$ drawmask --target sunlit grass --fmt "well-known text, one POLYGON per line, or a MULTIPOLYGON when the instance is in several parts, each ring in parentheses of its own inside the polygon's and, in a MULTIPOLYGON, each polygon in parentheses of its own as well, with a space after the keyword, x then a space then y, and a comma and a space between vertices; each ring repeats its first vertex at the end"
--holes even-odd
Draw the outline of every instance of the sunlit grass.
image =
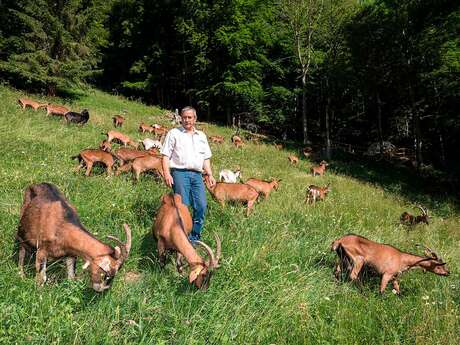
POLYGON ((256 205, 254 213, 246 218, 243 206, 228 204, 224 210, 208 194, 209 208, 203 239, 214 247, 212 232, 216 231, 223 239, 222 266, 214 276, 207 292, 197 291, 176 273, 171 262, 163 271, 159 267, 150 228, 162 195, 169 190, 151 175, 144 176, 135 184, 130 175, 108 178, 100 168, 89 178, 73 170, 78 163, 70 158, 84 148, 96 147, 108 129, 112 129, 112 116, 126 110, 127 123, 122 131, 139 140, 147 136, 136 132, 140 121, 168 123, 161 110, 92 90, 74 100, 62 101, 77 111, 88 107, 91 117, 87 126, 67 125, 56 117, 46 117, 43 111, 22 110, 15 102, 21 93, 5 87, 0 87, 3 106, 0 110, 0 145, 2 152, 0 167, 0 263, 0 343, 81 344, 355 344, 460 344, 459 326, 460 282, 458 269, 460 237, 457 206, 448 200, 433 199, 420 193, 418 199, 428 201, 433 219, 430 225, 408 229, 398 224, 399 215, 405 210, 417 213, 414 201, 400 191, 405 188, 394 178, 390 186, 378 180, 367 182, 341 174, 333 174, 345 163, 333 162, 325 176, 313 178, 307 173, 312 163, 303 159, 297 167, 290 166, 286 157, 294 151, 278 151, 271 145, 248 144, 238 151, 230 143, 231 128, 210 126, 208 133, 226 135, 225 145, 212 145, 214 171, 241 165, 243 180, 252 177, 282 179, 280 189, 256 205), (49 269, 49 281, 43 289, 35 286, 33 264, 28 266, 26 279, 19 279, 16 260, 17 250, 14 240, 24 189, 31 184, 45 181, 56 184, 78 210, 82 223, 102 241, 108 233, 123 238, 122 222, 129 223, 133 231, 133 246, 131 255, 108 292, 99 295, 88 288, 88 278, 85 274, 77 281, 66 281, 63 263, 55 262, 49 269), (378 278, 366 278, 362 287, 346 282, 336 283, 332 274, 335 258, 329 250, 332 240, 351 232, 413 252, 415 243, 421 242, 435 249, 448 263, 452 275, 446 278, 419 271, 408 272, 401 279, 402 296, 395 296, 389 287, 383 296, 378 295, 378 278), (309 207, 304 203, 305 187, 312 183, 323 185, 331 183, 332 191, 325 201, 309 207))

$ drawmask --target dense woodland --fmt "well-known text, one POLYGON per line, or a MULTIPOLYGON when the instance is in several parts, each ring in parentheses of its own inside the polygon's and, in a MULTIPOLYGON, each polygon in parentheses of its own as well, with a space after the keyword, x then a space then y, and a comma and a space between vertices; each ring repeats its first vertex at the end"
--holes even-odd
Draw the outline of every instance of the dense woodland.
POLYGON ((69 94, 69 90, 91 84, 118 94, 141 99, 171 110, 191 104, 198 108, 200 119, 228 124, 238 120, 242 126, 286 140, 321 146, 326 149, 338 147, 363 154, 371 144, 389 141, 398 148, 406 148, 403 154, 410 158, 409 163, 419 168, 431 167, 458 175, 458 149, 460 133, 460 2, 456 0, 379 0, 373 1, 339 0, 183 0, 0 0, 0 79, 18 88, 50 95, 69 94))

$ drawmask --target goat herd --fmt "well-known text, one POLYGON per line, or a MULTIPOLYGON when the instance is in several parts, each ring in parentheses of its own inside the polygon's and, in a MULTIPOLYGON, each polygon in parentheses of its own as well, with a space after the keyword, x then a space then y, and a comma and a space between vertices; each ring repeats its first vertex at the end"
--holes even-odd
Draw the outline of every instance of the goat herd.
MULTIPOLYGON (((29 186, 25 192, 16 239, 19 243, 19 269, 22 276, 26 252, 35 252, 36 281, 40 286, 46 282, 47 259, 65 258, 69 279, 75 278, 75 266, 77 257, 84 259, 83 269, 89 269, 93 289, 99 292, 109 288, 114 277, 130 253, 132 235, 128 225, 124 224, 126 243, 113 236, 107 236, 117 244, 112 247, 96 239, 81 223, 75 208, 54 184, 42 183, 29 186)), ((221 239, 215 233, 216 253, 204 242, 197 241, 195 248, 187 238, 192 228, 192 219, 189 211, 178 195, 164 194, 152 230, 157 240, 157 247, 161 267, 165 264, 167 250, 176 251, 176 268, 181 275, 185 266, 189 265, 189 282, 202 289, 208 288, 213 269, 218 268, 221 255, 221 239), (206 259, 199 255, 198 247, 202 247, 207 255, 206 259)), ((378 243, 356 235, 346 235, 334 241, 331 247, 338 257, 335 273, 337 279, 341 278, 342 271, 348 272, 352 281, 357 280, 360 272, 364 266, 368 266, 381 275, 380 291, 382 294, 390 281, 396 293, 400 292, 398 280, 402 273, 416 267, 444 276, 449 274, 444 261, 433 251, 425 246, 424 257, 403 252, 389 245, 378 243)), ((84 149, 76 157, 80 162, 76 170, 86 166, 86 176, 90 176, 93 165, 100 162, 106 167, 108 176, 112 175, 114 164, 120 162, 115 175, 132 170, 137 181, 143 172, 152 171, 163 177, 161 158, 158 152, 168 128, 156 124, 151 126, 141 122, 139 132, 155 133, 156 139, 148 138, 137 142, 121 132, 110 130, 98 149, 84 149), (112 142, 119 142, 124 146, 112 151, 112 142), (140 142, 146 150, 137 150, 140 142)), ((248 217, 261 193, 267 200, 272 190, 277 190, 281 180, 275 179, 268 181, 251 178, 240 184, 241 172, 239 166, 236 171, 222 170, 219 175, 220 182, 211 187, 207 175, 204 179, 207 189, 223 207, 226 201, 246 202, 248 217)), ((36 110, 42 107, 46 108, 47 114, 63 115, 67 122, 86 124, 90 115, 86 109, 81 114, 72 112, 66 107, 22 98, 17 101, 23 108, 30 107, 36 110)), ((329 184, 323 187, 312 185, 307 188, 305 202, 311 204, 324 199, 331 189, 329 184)), ((423 213, 417 217, 405 212, 400 217, 401 223, 412 226, 422 222, 428 224, 429 217, 426 208, 419 206, 423 213)), ((322 160, 319 165, 311 168, 312 176, 324 175, 328 163, 322 160)), ((242 148, 245 142, 237 133, 230 139, 236 148, 242 148)), ((114 127, 122 127, 126 118, 117 114, 113 119, 114 127)), ((212 143, 221 144, 226 140, 223 136, 208 136, 212 143)), ((287 157, 292 166, 298 164, 299 158, 293 154, 287 157)), ((302 154, 311 158, 312 150, 305 147, 302 154)), ((282 149, 282 145, 276 144, 276 149, 282 149)))

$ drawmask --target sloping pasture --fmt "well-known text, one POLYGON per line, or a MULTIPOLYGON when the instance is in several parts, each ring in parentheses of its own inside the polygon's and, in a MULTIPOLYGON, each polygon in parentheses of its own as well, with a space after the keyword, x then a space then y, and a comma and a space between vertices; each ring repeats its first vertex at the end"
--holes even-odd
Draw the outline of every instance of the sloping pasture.
MULTIPOLYGON (((271 145, 248 144, 237 151, 230 143, 231 129, 210 125, 207 133, 227 136, 224 145, 211 144, 215 177, 220 169, 241 166, 243 177, 282 178, 280 189, 272 193, 269 199, 259 201, 253 214, 248 218, 240 205, 227 205, 224 210, 208 194, 209 207, 203 240, 214 247, 213 230, 223 238, 222 266, 213 277, 208 292, 198 291, 176 273, 171 260, 163 271, 159 267, 151 227, 161 196, 169 190, 151 175, 143 175, 139 183, 134 183, 130 175, 108 178, 101 167, 90 178, 75 172, 76 161, 69 158, 85 148, 96 147, 104 137, 103 133, 112 128, 112 116, 127 109, 126 121, 122 131, 137 139, 146 137, 136 130, 140 122, 169 124, 159 109, 91 90, 72 100, 52 100, 70 105, 73 110, 89 109, 91 121, 85 126, 67 125, 57 117, 46 117, 44 111, 23 110, 15 103, 21 92, 1 86, 0 133, 0 292, 0 343, 71 344, 414 344, 460 344, 460 338, 460 225, 457 205, 447 198, 433 199, 424 194, 417 197, 428 206, 433 219, 429 226, 421 225, 410 230, 398 224, 399 216, 405 210, 418 213, 413 201, 398 193, 398 180, 394 180, 391 189, 377 181, 373 183, 334 173, 340 163, 333 161, 324 177, 313 178, 308 172, 313 162, 302 159, 296 168, 288 164, 287 155, 296 151, 278 151, 271 145), (109 233, 124 239, 122 224, 127 221, 133 231, 133 246, 130 257, 115 279, 112 289, 100 295, 89 288, 87 274, 75 281, 67 281, 63 261, 57 261, 49 266, 49 281, 43 289, 35 286, 33 260, 29 260, 26 279, 19 278, 17 266, 17 247, 14 240, 24 190, 29 184, 47 181, 56 184, 77 209, 83 224, 102 241, 109 233), (330 252, 330 243, 350 231, 412 252, 416 251, 415 244, 420 242, 436 250, 448 263, 452 275, 446 278, 416 270, 406 273, 401 280, 401 296, 394 295, 389 286, 384 296, 378 293, 379 278, 364 276, 362 287, 348 282, 336 282, 332 275, 336 255, 330 252), (332 190, 325 202, 310 206, 304 204, 305 188, 312 183, 323 185, 331 182, 332 190)), ((77 264, 81 274, 81 260, 77 264)))

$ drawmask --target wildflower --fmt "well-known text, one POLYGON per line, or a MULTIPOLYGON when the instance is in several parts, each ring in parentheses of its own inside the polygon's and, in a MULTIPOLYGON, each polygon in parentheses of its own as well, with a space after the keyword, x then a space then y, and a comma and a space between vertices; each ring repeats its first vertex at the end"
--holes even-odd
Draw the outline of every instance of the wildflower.
POLYGON ((426 300, 425 301, 429 299, 429 296, 426 295, 422 297, 422 300, 426 300))

